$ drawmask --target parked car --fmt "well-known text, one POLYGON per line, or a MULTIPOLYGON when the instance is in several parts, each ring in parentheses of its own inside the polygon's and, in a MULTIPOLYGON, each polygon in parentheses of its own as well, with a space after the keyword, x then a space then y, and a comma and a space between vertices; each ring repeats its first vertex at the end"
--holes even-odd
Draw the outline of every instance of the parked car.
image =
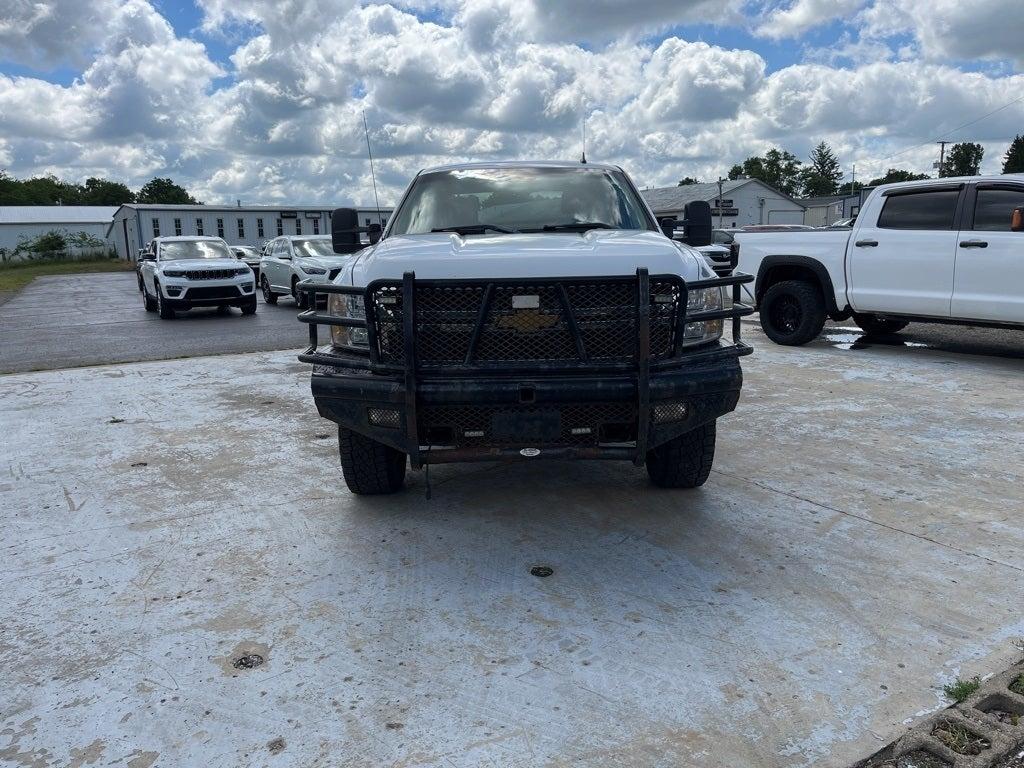
POLYGON ((140 270, 143 282, 143 300, 146 311, 158 312, 162 319, 172 319, 177 311, 183 311, 198 307, 239 307, 247 315, 256 313, 257 303, 253 273, 247 265, 240 264, 223 239, 215 237, 189 236, 167 236, 154 238, 145 254, 140 257, 140 270))
POLYGON ((840 321, 850 317, 867 333, 896 333, 912 322, 962 323, 1024 328, 1024 173, 905 182, 879 186, 870 193, 851 229, 767 234, 741 233, 740 269, 756 274, 755 297, 764 331, 776 344, 804 345, 819 334, 827 317, 840 321))
POLYGON ((251 246, 239 245, 233 245, 229 246, 237 259, 247 264, 253 272, 257 286, 260 280, 260 269, 261 253, 255 248, 251 246))
POLYGON ((372 244, 347 260, 333 284, 305 283, 298 290, 329 294, 326 314, 309 310, 298 317, 314 327, 313 344, 299 359, 313 364, 312 391, 320 415, 337 423, 342 471, 347 487, 356 494, 390 493, 402 487, 408 462, 415 470, 435 463, 533 458, 621 459, 645 466, 654 485, 688 489, 705 483, 713 463, 717 419, 736 408, 742 381, 739 358, 752 350, 739 339, 739 317, 753 310, 740 305, 724 309, 723 286, 737 286, 750 277, 717 277, 696 249, 711 241, 711 214, 707 202, 691 202, 686 211, 688 245, 671 239, 677 222, 656 219, 623 169, 603 164, 518 163, 444 165, 418 173, 384 231, 358 228, 355 209, 336 209, 332 218, 333 247, 340 253, 360 249, 359 232, 366 231, 372 244), (319 349, 316 324, 331 326, 331 346, 319 349), (722 344, 723 319, 732 318, 733 344, 722 344))
POLYGON ((306 308, 307 295, 294 287, 301 281, 308 280, 315 282, 327 283, 334 279, 350 256, 335 254, 330 235, 299 236, 301 235, 278 237, 269 242, 260 263, 260 285, 265 302, 274 305, 281 295, 292 295, 300 309, 306 308))

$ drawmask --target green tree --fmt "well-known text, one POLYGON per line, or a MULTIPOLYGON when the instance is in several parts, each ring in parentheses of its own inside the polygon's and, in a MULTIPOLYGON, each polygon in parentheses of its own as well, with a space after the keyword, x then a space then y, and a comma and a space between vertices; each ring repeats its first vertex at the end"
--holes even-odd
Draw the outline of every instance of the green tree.
POLYGON ((902 169, 889 168, 883 176, 872 179, 867 185, 872 187, 885 184, 912 181, 929 179, 928 174, 918 174, 902 169))
POLYGON ((135 195, 125 184, 101 178, 90 177, 86 180, 81 193, 81 203, 85 205, 115 206, 135 202, 135 195))
POLYGON ((1003 174, 1014 173, 1024 173, 1024 135, 1017 135, 1011 143, 1004 157, 1004 162, 1002 170, 1003 174))
POLYGON ((954 145, 947 155, 940 176, 946 177, 979 175, 985 148, 981 144, 970 142, 963 142, 954 145))
POLYGON ((81 188, 76 185, 65 182, 51 175, 41 177, 32 178, 17 182, 20 186, 23 200, 20 204, 27 205, 74 205, 79 203, 81 196, 81 188))
POLYGON ((196 200, 184 188, 176 184, 169 178, 154 178, 145 184, 140 190, 137 196, 137 202, 147 204, 201 204, 196 200))
POLYGON ((692 177, 686 176, 681 179, 676 186, 680 187, 701 183, 698 179, 692 177))
POLYGON ((803 195, 808 197, 835 195, 843 175, 838 158, 826 142, 820 142, 812 151, 810 155, 810 163, 802 169, 800 176, 803 195))
POLYGON ((742 176, 758 179, 788 195, 794 195, 798 192, 800 185, 800 161, 788 151, 772 148, 762 157, 749 157, 740 165, 735 165, 729 170, 729 179, 736 179, 742 176))

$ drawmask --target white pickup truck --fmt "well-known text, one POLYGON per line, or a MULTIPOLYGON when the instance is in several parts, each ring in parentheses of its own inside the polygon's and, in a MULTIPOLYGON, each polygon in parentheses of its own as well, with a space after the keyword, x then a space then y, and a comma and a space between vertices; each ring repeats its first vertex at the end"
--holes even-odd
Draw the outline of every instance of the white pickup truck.
POLYGON ((341 465, 348 488, 358 494, 389 493, 401 488, 408 463, 415 469, 445 462, 563 458, 627 460, 646 467, 654 485, 693 488, 706 481, 713 461, 716 419, 736 408, 742 380, 739 358, 752 350, 739 341, 739 317, 753 310, 738 303, 725 308, 723 287, 732 286, 735 299, 745 275, 716 276, 695 248, 711 242, 711 213, 706 201, 687 206, 682 243, 670 240, 678 221, 656 219, 622 169, 607 165, 563 163, 489 163, 445 166, 421 171, 412 182, 386 227, 358 228, 354 209, 337 209, 332 216, 333 249, 338 253, 353 253, 331 285, 306 280, 297 290, 329 296, 326 313, 310 310, 298 316, 311 327, 310 347, 299 359, 313 364, 312 391, 320 415, 338 424, 341 465), (331 345, 319 346, 317 325, 331 326, 331 345), (721 341, 726 318, 732 318, 733 345, 721 341), (372 245, 363 249, 358 234, 366 232, 372 245))
POLYGON ((896 333, 912 322, 937 322, 1024 328, 1024 173, 995 176, 954 177, 879 186, 869 195, 852 229, 765 233, 737 233, 740 250, 737 270, 757 276, 752 292, 766 336, 780 345, 802 345, 818 336, 827 318, 840 321, 850 317, 869 334, 896 333))

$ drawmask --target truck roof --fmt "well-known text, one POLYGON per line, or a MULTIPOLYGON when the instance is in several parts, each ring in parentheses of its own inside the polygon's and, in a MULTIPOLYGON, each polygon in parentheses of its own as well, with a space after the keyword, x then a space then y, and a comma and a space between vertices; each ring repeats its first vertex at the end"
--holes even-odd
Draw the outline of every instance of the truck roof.
POLYGON ((938 184, 951 184, 973 182, 998 182, 1003 181, 1024 182, 1024 173, 1015 173, 1011 174, 994 174, 971 176, 945 177, 903 182, 897 182, 876 186, 876 190, 887 190, 895 188, 910 188, 924 186, 934 186, 938 184))
POLYGON ((502 161, 472 162, 445 164, 422 169, 419 173, 427 173, 441 171, 480 168, 519 168, 542 167, 613 170, 620 171, 620 167, 615 165, 598 163, 589 163, 584 164, 576 161, 502 161))

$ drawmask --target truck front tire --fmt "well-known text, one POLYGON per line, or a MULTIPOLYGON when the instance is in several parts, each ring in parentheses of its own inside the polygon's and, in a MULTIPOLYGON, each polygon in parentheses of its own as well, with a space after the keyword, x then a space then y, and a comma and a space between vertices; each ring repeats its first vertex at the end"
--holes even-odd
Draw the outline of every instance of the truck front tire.
POLYGON ((813 283, 801 280, 789 280, 776 283, 768 288, 761 300, 759 308, 761 326, 767 336, 774 342, 781 345, 794 346, 803 345, 817 337, 823 329, 826 317, 826 307, 820 288, 813 283))
POLYGON ((153 283, 157 294, 156 300, 157 304, 157 310, 161 319, 175 319, 175 312, 173 308, 167 304, 164 299, 160 285, 156 282, 153 283))
POLYGON ((707 479, 712 468, 714 457, 716 433, 716 422, 712 421, 648 451, 646 459, 646 467, 651 481, 657 486, 667 488, 694 488, 703 485, 707 479))
POLYGON ((347 486, 352 493, 359 495, 374 495, 395 493, 403 487, 407 460, 406 454, 339 425, 338 431, 340 459, 344 478, 347 486))
POLYGON ((853 313, 853 321, 868 335, 887 335, 897 333, 905 328, 909 323, 908 321, 881 318, 875 315, 867 314, 853 313))

